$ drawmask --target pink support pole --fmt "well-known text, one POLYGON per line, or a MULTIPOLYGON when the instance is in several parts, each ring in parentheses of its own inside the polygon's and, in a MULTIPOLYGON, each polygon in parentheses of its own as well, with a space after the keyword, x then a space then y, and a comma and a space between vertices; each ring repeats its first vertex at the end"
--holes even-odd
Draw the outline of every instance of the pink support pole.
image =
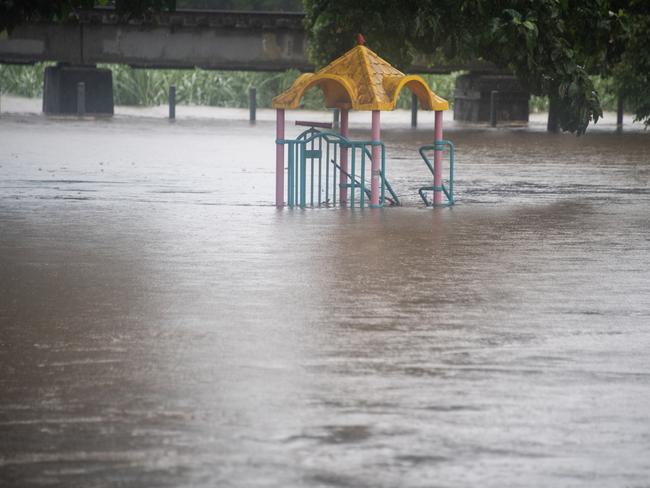
MULTIPOLYGON (((340 185, 340 192, 339 199, 341 206, 347 205, 348 199, 348 190, 342 186, 347 184, 348 180, 344 173, 348 173, 348 148, 341 147, 340 160, 340 165, 341 169, 339 181, 340 185)), ((341 109, 340 114, 340 135, 348 139, 349 133, 349 111, 346 109, 341 109)))
MULTIPOLYGON (((284 207, 284 144, 276 142, 276 195, 275 199, 277 207, 284 207)), ((276 109, 276 139, 279 140, 284 139, 285 125, 285 113, 284 109, 276 109)))
MULTIPOLYGON (((381 167, 381 149, 379 145, 372 145, 372 159, 371 182, 371 200, 370 204, 373 206, 379 206, 380 190, 379 178, 381 167)), ((372 110, 372 142, 380 142, 380 110, 372 110)))
MULTIPOLYGON (((442 151, 435 150, 434 155, 434 186, 441 187, 442 183, 442 151)), ((435 142, 442 140, 443 136, 443 112, 438 109, 435 113, 435 142)), ((438 205, 442 203, 442 191, 434 191, 434 205, 438 205)))

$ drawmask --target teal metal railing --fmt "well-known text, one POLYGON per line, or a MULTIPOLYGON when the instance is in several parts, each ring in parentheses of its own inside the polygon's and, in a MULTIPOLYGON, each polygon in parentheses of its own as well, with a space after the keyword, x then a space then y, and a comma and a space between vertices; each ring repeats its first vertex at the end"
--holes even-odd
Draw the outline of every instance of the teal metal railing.
POLYGON ((347 206, 365 208, 370 200, 370 180, 372 164, 371 150, 373 146, 380 146, 380 190, 379 207, 383 207, 387 202, 391 205, 400 205, 399 199, 385 177, 385 147, 383 142, 371 141, 354 141, 332 132, 322 132, 312 127, 304 131, 295 139, 278 139, 276 143, 285 145, 287 149, 286 203, 290 207, 298 206, 302 208, 319 206, 333 206, 340 202, 342 191, 347 195, 347 206), (341 148, 348 149, 348 170, 343 172, 340 163, 341 148), (341 172, 346 183, 339 183, 341 172), (390 196, 386 197, 386 189, 390 196))
POLYGON ((453 143, 447 140, 436 140, 432 145, 425 145, 419 148, 419 152, 421 156, 434 178, 434 167, 431 160, 427 157, 426 153, 430 151, 444 151, 447 147, 449 150, 449 174, 447 187, 444 182, 439 186, 432 185, 419 188, 418 193, 426 206, 452 206, 454 203, 453 188, 454 190, 454 171, 455 149, 453 143), (447 200, 445 203, 434 205, 433 201, 427 200, 426 191, 442 191, 447 200))

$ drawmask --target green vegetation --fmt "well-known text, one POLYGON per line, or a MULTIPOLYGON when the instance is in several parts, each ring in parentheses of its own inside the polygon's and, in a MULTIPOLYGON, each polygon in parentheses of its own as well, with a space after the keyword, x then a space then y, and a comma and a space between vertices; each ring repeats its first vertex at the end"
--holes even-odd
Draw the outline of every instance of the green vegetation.
MULTIPOLYGON (((260 108, 270 108, 272 98, 290 86, 299 73, 294 70, 277 73, 228 71, 135 69, 122 65, 103 65, 112 69, 114 81, 114 96, 116 105, 153 106, 167 103, 169 85, 176 86, 178 103, 227 107, 246 107, 248 103, 248 90, 252 87, 257 88, 257 101, 260 108)), ((41 97, 43 89, 43 74, 45 67, 52 63, 38 63, 34 65, 0 65, 0 91, 27 97, 41 97)), ((604 109, 614 111, 617 104, 617 88, 611 78, 591 77, 604 109)), ((437 94, 453 102, 454 83, 460 72, 447 75, 422 75, 437 94)), ((311 109, 323 109, 322 95, 319 90, 311 90, 306 95, 303 107, 311 109)), ((548 111, 548 98, 541 96, 532 96, 530 106, 532 111, 548 111)), ((397 108, 410 109, 410 90, 403 90, 399 98, 397 108)))
POLYGON ((614 64, 610 71, 615 89, 622 94, 626 102, 626 106, 631 107, 636 115, 636 120, 645 121, 646 127, 650 125, 650 50, 648 44, 650 33, 650 6, 646 0, 631 0, 628 8, 619 12, 621 18, 622 28, 615 44, 625 44, 625 49, 621 55, 618 63, 614 64))
MULTIPOLYGON (((176 86, 177 103, 231 107, 245 107, 248 103, 248 89, 255 86, 257 93, 258 107, 270 107, 272 98, 288 87, 299 74, 296 70, 277 73, 192 70, 168 70, 136 69, 123 65, 102 65, 111 69, 113 74, 115 104, 122 105, 153 106, 166 103, 170 84, 176 86)), ((43 73, 47 63, 38 63, 32 66, 26 65, 0 65, 0 88, 3 92, 26 97, 41 97, 43 90, 43 73)), ((318 92, 312 92, 306 99, 306 105, 310 107, 319 107, 318 92)))
POLYGON ((231 10, 275 11, 295 12, 303 10, 302 5, 302 0, 176 0, 176 8, 181 9, 185 8, 194 9, 231 10))
MULTIPOLYGON (((300 72, 293 70, 275 73, 259 72, 189 70, 163 70, 135 69, 122 65, 103 65, 112 69, 114 84, 114 97, 116 105, 132 105, 149 106, 167 103, 168 90, 170 85, 176 86, 177 102, 183 104, 205 105, 227 107, 246 107, 248 103, 248 92, 251 87, 256 88, 258 106, 262 108, 271 106, 272 98, 290 86, 300 72)), ((43 71, 48 64, 39 63, 32 66, 12 65, 0 65, 0 88, 4 92, 27 97, 41 97, 43 88, 43 71)), ((433 90, 444 98, 452 99, 455 79, 457 75, 423 75, 433 90)), ((304 108, 323 109, 323 100, 320 90, 311 90, 305 95, 304 108)), ((410 92, 404 89, 398 102, 398 108, 410 108, 410 92)))
MULTIPOLYGON (((127 66, 111 66, 113 71, 115 103, 119 105, 154 105, 166 103, 169 85, 176 86, 177 102, 183 104, 205 105, 227 107, 247 107, 249 88, 256 87, 258 107, 270 107, 272 98, 290 86, 299 73, 295 70, 277 73, 255 72, 188 70, 156 70, 134 69, 127 66)), ((307 105, 312 105, 315 101, 313 95, 305 101, 307 105)))
MULTIPOLYGON (((595 91, 600 101, 602 109, 606 111, 616 111, 618 102, 618 91, 612 78, 607 78, 599 76, 590 76, 591 82, 593 83, 595 91)), ((549 97, 532 95, 529 104, 531 112, 548 112, 549 108, 549 97)), ((629 111, 634 110, 634 106, 629 103, 625 103, 625 109, 629 111)))
POLYGON ((4 65, 0 64, 0 92, 33 98, 42 96, 43 90, 44 71, 48 63, 38 63, 34 65, 4 65))
MULTIPOLYGON (((484 59, 513 72, 533 95, 532 108, 543 108, 546 100, 550 101, 549 130, 561 129, 581 134, 602 115, 603 108, 610 109, 612 93, 624 95, 628 109, 634 112, 637 118, 650 126, 650 51, 647 46, 650 29, 650 11, 647 0, 447 0, 360 2, 356 0, 303 0, 312 58, 317 64, 327 62, 353 46, 357 31, 362 30, 370 46, 395 65, 406 69, 416 54, 423 53, 435 62, 461 62, 473 59, 484 59)), ((293 76, 289 74, 224 73, 193 71, 180 75, 175 72, 137 72, 124 68, 115 68, 117 103, 161 103, 166 97, 167 86, 172 82, 177 85, 180 102, 236 106, 245 106, 247 87, 257 86, 260 106, 267 106, 272 96, 288 85, 293 76)), ((0 0, 0 33, 29 20, 75 21, 77 10, 98 5, 113 6, 122 20, 155 18, 158 12, 190 7, 208 8, 297 10, 300 4, 299 0, 70 0, 33 1, 0 0)), ((306 106, 317 105, 316 99, 307 99, 306 106)), ((434 83, 441 96, 450 96, 434 83)))
POLYGON ((352 47, 357 32, 362 29, 369 46, 391 62, 406 69, 416 53, 424 53, 435 60, 464 61, 480 58, 512 71, 533 95, 549 97, 552 115, 549 119, 549 129, 559 128, 581 134, 602 115, 604 101, 599 97, 593 76, 614 77, 614 84, 627 98, 638 119, 650 122, 650 57, 647 46, 650 18, 646 0, 535 0, 462 0, 454 1, 424 0, 416 2, 359 2, 355 0, 305 0, 311 55, 316 62, 321 64, 352 47))

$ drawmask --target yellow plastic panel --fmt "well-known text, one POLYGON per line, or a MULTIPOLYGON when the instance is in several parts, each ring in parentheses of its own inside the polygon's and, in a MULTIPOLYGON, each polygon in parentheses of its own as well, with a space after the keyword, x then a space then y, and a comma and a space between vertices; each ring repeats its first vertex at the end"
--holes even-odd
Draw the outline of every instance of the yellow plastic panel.
POLYGON ((273 99, 273 108, 294 109, 298 107, 305 92, 315 86, 320 86, 324 93, 327 107, 360 110, 394 110, 400 91, 406 85, 416 94, 423 110, 448 110, 448 103, 431 91, 423 78, 416 75, 405 75, 365 46, 358 45, 314 74, 304 74, 297 78, 292 87, 273 99))

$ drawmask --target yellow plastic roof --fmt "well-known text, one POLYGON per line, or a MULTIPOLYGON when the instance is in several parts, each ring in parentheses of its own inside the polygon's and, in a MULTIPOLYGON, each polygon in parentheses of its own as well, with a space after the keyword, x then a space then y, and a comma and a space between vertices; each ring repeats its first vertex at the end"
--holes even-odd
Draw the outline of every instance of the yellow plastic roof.
POLYGON ((297 109, 306 90, 319 85, 324 94, 326 107, 359 110, 394 110, 399 94, 404 86, 408 86, 417 97, 421 108, 427 110, 448 110, 448 102, 434 93, 422 77, 415 75, 406 75, 392 66, 364 45, 358 45, 316 73, 303 74, 296 79, 290 88, 273 99, 273 108, 297 109))

